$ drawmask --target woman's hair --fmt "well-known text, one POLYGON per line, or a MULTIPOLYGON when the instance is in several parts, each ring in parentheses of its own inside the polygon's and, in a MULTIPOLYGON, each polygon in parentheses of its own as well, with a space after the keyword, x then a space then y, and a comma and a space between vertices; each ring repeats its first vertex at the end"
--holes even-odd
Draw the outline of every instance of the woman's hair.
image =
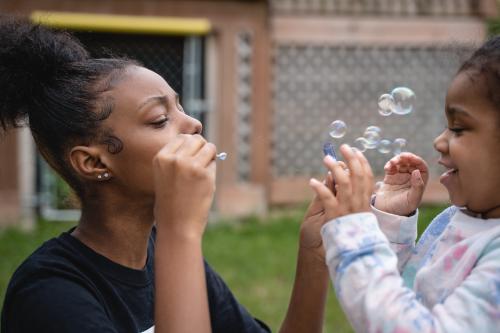
POLYGON ((113 100, 104 94, 124 75, 128 66, 137 65, 133 61, 125 59, 93 59, 82 45, 68 33, 57 31, 22 20, 0 15, 0 129, 6 130, 28 124, 38 148, 47 161, 68 183, 81 199, 85 194, 85 185, 76 175, 69 161, 69 150, 76 145, 88 145, 96 142, 108 145, 108 150, 113 153, 118 153, 121 149, 121 141, 113 135, 110 129, 103 126, 102 121, 109 116, 113 108, 113 100))
POLYGON ((467 71, 485 78, 486 80, 488 91, 488 97, 500 111, 500 36, 495 36, 490 39, 478 49, 463 63, 458 72, 459 73, 467 71))

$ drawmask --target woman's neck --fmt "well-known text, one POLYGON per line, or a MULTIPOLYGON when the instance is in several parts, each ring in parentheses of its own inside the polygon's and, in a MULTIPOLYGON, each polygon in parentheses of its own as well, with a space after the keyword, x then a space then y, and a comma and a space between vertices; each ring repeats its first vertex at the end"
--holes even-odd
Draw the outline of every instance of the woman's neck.
POLYGON ((148 204, 139 205, 140 203, 131 204, 128 200, 124 204, 115 203, 110 203, 104 199, 97 202, 85 203, 82 208, 82 215, 77 227, 72 233, 73 236, 98 253, 119 264, 134 269, 143 269, 146 263, 149 237, 154 223, 153 212, 153 206, 148 204))

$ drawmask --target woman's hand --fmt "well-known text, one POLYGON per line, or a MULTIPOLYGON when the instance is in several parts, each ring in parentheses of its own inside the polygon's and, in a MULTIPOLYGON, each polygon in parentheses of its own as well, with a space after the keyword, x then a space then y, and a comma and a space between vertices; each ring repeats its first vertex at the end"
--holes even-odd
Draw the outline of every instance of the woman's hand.
POLYGON ((207 142, 201 135, 179 135, 159 151, 153 160, 153 168, 155 187, 155 220, 159 228, 167 227, 171 233, 184 237, 202 237, 207 221, 215 190, 216 165, 215 161, 216 149, 214 145, 207 142))
POLYGON ((341 162, 338 162, 329 156, 324 157, 324 163, 331 173, 334 181, 336 194, 327 185, 322 183, 315 179, 311 179, 310 185, 316 193, 324 210, 324 219, 323 223, 338 217, 359 212, 370 211, 370 199, 373 187, 373 175, 368 162, 362 153, 358 150, 354 150, 347 145, 343 145, 339 148, 345 160, 346 170, 341 162))
MULTIPOLYGON (((325 257, 325 251, 322 243, 322 239, 320 233, 320 229, 324 223, 325 215, 325 211, 321 201, 317 195, 315 195, 307 210, 300 229, 300 248, 313 254, 313 255, 320 267, 326 268, 325 257)), ((332 174, 329 172, 324 183, 328 189, 334 190, 334 186, 332 174)))
POLYGON ((385 173, 383 184, 377 191, 374 206, 380 210, 389 213, 402 216, 408 216, 418 208, 429 177, 428 171, 428 167, 424 160, 418 156, 411 153, 403 153, 389 160, 384 167, 385 173))

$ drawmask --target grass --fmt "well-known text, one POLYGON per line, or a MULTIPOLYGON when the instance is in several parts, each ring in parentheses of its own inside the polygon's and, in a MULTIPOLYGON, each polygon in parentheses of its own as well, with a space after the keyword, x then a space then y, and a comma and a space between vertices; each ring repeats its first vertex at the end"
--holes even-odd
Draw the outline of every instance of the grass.
MULTIPOLYGON (((264 221, 252 218, 232 223, 222 223, 211 225, 207 230, 204 243, 205 256, 212 266, 224 279, 240 302, 246 306, 253 315, 267 323, 276 332, 284 317, 289 299, 295 268, 298 231, 304 210, 296 210, 277 214, 264 221)), ((6 229, 0 232, 0 300, 3 300, 8 281, 16 268, 25 258, 46 240, 58 235, 75 224, 68 223, 54 223, 41 221, 33 231, 25 232, 15 228, 6 229)), ((325 332, 352 332, 351 328, 331 291, 329 295, 325 327, 325 332)), ((444 207, 426 207, 420 210, 419 232, 423 230, 430 220, 441 211, 444 207)))

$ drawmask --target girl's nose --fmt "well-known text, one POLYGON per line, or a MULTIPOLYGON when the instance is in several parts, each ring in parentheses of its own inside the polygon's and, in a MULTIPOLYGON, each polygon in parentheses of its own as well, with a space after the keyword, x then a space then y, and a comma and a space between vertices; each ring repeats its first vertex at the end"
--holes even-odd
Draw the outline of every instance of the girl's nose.
POLYGON ((440 153, 442 154, 446 154, 448 150, 448 144, 447 133, 446 135, 447 130, 445 129, 439 136, 435 138, 433 145, 436 150, 440 153))

